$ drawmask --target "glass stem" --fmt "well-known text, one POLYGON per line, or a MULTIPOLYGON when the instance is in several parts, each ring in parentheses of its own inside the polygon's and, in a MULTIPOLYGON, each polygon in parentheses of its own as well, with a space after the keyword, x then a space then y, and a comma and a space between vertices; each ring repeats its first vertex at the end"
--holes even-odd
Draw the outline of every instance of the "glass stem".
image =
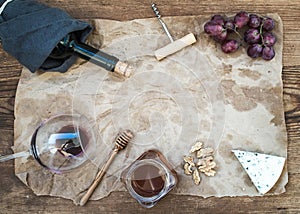
POLYGON ((2 156, 0 156, 0 162, 4 162, 12 159, 24 157, 27 157, 31 155, 31 152, 29 151, 23 151, 21 152, 20 152, 13 154, 2 156))

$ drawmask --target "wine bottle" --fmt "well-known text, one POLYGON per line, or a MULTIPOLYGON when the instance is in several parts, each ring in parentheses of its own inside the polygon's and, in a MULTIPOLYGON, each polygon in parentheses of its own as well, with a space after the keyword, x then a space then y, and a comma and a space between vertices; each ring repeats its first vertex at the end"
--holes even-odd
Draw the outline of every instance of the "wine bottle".
POLYGON ((77 41, 75 33, 71 33, 66 36, 59 42, 51 53, 49 57, 55 59, 66 59, 75 54, 76 55, 97 65, 109 71, 114 72, 120 75, 125 77, 129 77, 133 72, 133 68, 127 64, 121 61, 116 57, 94 48, 86 44, 77 41))

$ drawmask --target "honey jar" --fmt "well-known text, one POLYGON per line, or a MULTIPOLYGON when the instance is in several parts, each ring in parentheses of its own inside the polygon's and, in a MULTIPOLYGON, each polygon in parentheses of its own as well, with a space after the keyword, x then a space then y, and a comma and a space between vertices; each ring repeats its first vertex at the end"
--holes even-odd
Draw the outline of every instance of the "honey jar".
POLYGON ((178 181, 177 173, 166 159, 159 151, 155 150, 149 150, 144 153, 138 158, 127 168, 122 172, 121 176, 121 180, 125 185, 126 188, 133 198, 135 198, 143 207, 150 208, 152 207, 170 192, 176 185, 178 181))

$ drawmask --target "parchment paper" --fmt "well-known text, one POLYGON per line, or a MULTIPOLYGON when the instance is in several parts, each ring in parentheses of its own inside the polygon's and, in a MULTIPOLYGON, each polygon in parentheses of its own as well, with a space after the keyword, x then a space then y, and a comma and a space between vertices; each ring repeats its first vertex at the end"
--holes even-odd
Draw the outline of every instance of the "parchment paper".
MULTIPOLYGON (((38 195, 47 195, 63 197, 73 200, 76 205, 87 188, 88 188, 97 172, 97 167, 101 167, 113 147, 113 139, 123 129, 132 129, 137 137, 125 149, 118 154, 92 198, 95 200, 103 198, 113 191, 126 190, 120 180, 120 174, 127 166, 145 151, 149 149, 159 149, 174 167, 179 176, 179 183, 171 194, 195 195, 204 197, 215 196, 258 196, 259 194, 242 168, 231 152, 232 148, 253 151, 287 157, 287 137, 284 118, 281 75, 282 67, 282 22, 278 14, 268 14, 276 20, 276 30, 277 42, 275 46, 276 56, 270 62, 259 59, 253 60, 247 56, 244 48, 231 55, 224 54, 216 43, 203 32, 203 25, 210 17, 169 17, 163 18, 176 40, 191 32, 197 36, 197 43, 159 62, 154 58, 154 51, 170 43, 156 18, 122 22, 107 20, 92 20, 95 30, 89 39, 90 44, 131 64, 137 69, 135 73, 130 79, 122 79, 91 63, 80 60, 66 73, 47 73, 33 74, 24 68, 18 85, 15 108, 15 152, 28 149, 32 133, 42 120, 57 114, 74 112, 84 114, 98 124, 95 128, 99 135, 96 143, 95 154, 90 156, 91 162, 76 170, 62 175, 53 174, 39 166, 32 157, 16 160, 15 174, 38 195), (198 140, 203 141, 205 146, 214 148, 217 173, 215 177, 202 177, 201 185, 195 186, 190 176, 184 175, 182 168, 183 156, 188 154, 190 148, 198 140)), ((269 194, 279 194, 284 192, 288 179, 286 168, 279 181, 269 194)))

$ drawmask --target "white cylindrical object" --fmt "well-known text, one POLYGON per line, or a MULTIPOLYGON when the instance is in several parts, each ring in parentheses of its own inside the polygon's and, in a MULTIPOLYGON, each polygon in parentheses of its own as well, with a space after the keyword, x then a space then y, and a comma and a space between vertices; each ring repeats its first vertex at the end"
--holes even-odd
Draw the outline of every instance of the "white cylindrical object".
POLYGON ((185 47, 190 45, 196 42, 196 39, 193 33, 191 33, 171 43, 166 46, 155 51, 155 56, 157 60, 161 60, 166 57, 184 48, 185 47))

